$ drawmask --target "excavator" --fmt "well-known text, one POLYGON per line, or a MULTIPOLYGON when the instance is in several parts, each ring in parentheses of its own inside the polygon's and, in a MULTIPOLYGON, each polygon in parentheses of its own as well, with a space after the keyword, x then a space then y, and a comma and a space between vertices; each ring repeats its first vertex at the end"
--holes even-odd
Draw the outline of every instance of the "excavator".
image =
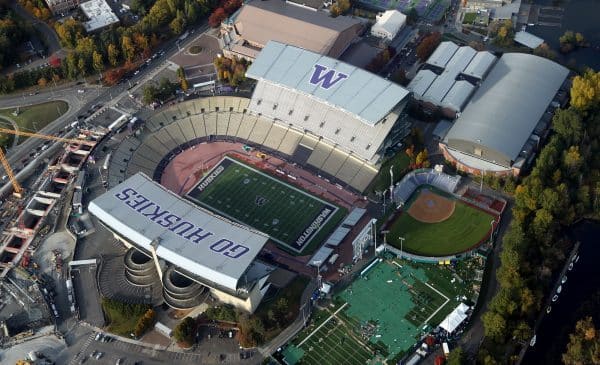
MULTIPOLYGON (((6 128, 0 128, 0 133, 6 133, 14 135, 31 137, 60 142, 69 143, 75 143, 79 144, 83 140, 66 138, 43 134, 30 132, 20 131, 15 130, 6 128)), ((24 190, 22 186, 19 184, 2 148, 0 148, 0 160, 13 187, 13 195, 18 198, 22 198, 24 190)))

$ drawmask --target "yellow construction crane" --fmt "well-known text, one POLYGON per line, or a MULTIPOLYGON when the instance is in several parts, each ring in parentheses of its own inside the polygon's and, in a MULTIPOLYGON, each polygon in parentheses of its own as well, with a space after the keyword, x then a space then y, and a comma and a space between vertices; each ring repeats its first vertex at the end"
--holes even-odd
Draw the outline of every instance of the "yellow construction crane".
MULTIPOLYGON (((6 133, 14 135, 25 136, 55 141, 69 143, 81 143, 84 141, 77 139, 72 139, 53 136, 36 133, 20 131, 4 128, 0 128, 0 133, 6 133)), ((13 194, 18 198, 22 197, 23 189, 17 180, 11 167, 4 153, 0 147, 0 160, 5 170, 7 175, 10 180, 14 190, 13 194)))

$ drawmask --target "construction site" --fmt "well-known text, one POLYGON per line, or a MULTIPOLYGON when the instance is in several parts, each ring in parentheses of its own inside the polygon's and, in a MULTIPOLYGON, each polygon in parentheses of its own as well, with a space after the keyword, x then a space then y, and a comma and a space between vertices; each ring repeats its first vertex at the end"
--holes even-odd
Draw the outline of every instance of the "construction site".
POLYGON ((18 181, 2 150, 0 150, 0 159, 10 184, 4 187, 0 203, 0 307, 0 342, 6 344, 32 335, 45 326, 53 327, 54 320, 60 317, 54 301, 54 280, 64 281, 67 271, 62 263, 70 261, 72 250, 66 250, 58 245, 52 245, 49 237, 57 231, 64 231, 72 209, 71 201, 79 191, 79 201, 81 205, 81 182, 84 173, 82 169, 86 163, 94 163, 91 154, 97 144, 108 132, 107 128, 74 129, 62 136, 49 135, 0 129, 0 133, 8 133, 27 137, 49 140, 35 161, 30 162, 31 171, 25 179, 18 181), (44 242, 50 242, 47 247, 41 248, 44 242))

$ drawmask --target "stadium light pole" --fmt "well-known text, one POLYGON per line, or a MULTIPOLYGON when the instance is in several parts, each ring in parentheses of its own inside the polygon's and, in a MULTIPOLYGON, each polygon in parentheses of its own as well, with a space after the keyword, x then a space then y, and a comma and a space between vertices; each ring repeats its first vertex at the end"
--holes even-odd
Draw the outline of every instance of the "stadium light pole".
POLYGON ((399 238, 401 244, 400 255, 401 260, 403 256, 403 243, 405 239, 404 237, 400 237, 399 235, 398 239, 399 238))
POLYGON ((394 182, 393 175, 393 165, 391 165, 390 168, 390 202, 393 203, 393 186, 394 182))
POLYGON ((494 219, 491 221, 491 225, 490 240, 490 244, 494 243, 493 242, 493 240, 494 226, 495 220, 494 219))

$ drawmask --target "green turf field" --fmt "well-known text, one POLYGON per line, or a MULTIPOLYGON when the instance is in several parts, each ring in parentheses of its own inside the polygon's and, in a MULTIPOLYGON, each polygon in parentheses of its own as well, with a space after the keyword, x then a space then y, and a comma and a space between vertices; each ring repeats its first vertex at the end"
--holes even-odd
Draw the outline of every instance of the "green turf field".
POLYGON ((394 246, 400 248, 398 237, 405 237, 402 249, 408 252, 425 256, 445 256, 463 252, 477 244, 488 235, 491 227, 491 221, 495 218, 491 215, 457 200, 454 212, 447 220, 437 223, 423 223, 411 217, 408 213, 404 212, 396 219, 389 229, 388 242, 394 246))
POLYGON ((227 157, 220 162, 188 193, 188 197, 193 201, 219 214, 252 227, 267 234, 274 240, 297 253, 305 251, 308 246, 312 246, 325 238, 345 216, 345 210, 338 207, 231 158, 227 157))
POLYGON ((472 282, 454 280, 454 274, 450 266, 417 264, 403 260, 393 259, 380 262, 371 267, 363 276, 357 278, 337 296, 334 302, 336 306, 315 313, 311 322, 291 343, 283 353, 289 364, 343 364, 364 364, 368 358, 382 364, 385 358, 389 363, 408 351, 426 330, 437 327, 446 316, 461 303, 472 296, 472 282), (352 357, 356 362, 341 361, 339 357, 344 354, 348 358, 352 357), (353 353, 358 347, 366 350, 364 356, 353 353), (377 356, 371 355, 375 351, 377 356))
POLYGON ((310 336, 295 345, 291 345, 286 348, 284 355, 286 360, 289 364, 324 365, 336 365, 340 364, 355 365, 362 365, 372 358, 369 348, 359 341, 357 337, 349 333, 345 323, 336 318, 332 318, 310 336))

